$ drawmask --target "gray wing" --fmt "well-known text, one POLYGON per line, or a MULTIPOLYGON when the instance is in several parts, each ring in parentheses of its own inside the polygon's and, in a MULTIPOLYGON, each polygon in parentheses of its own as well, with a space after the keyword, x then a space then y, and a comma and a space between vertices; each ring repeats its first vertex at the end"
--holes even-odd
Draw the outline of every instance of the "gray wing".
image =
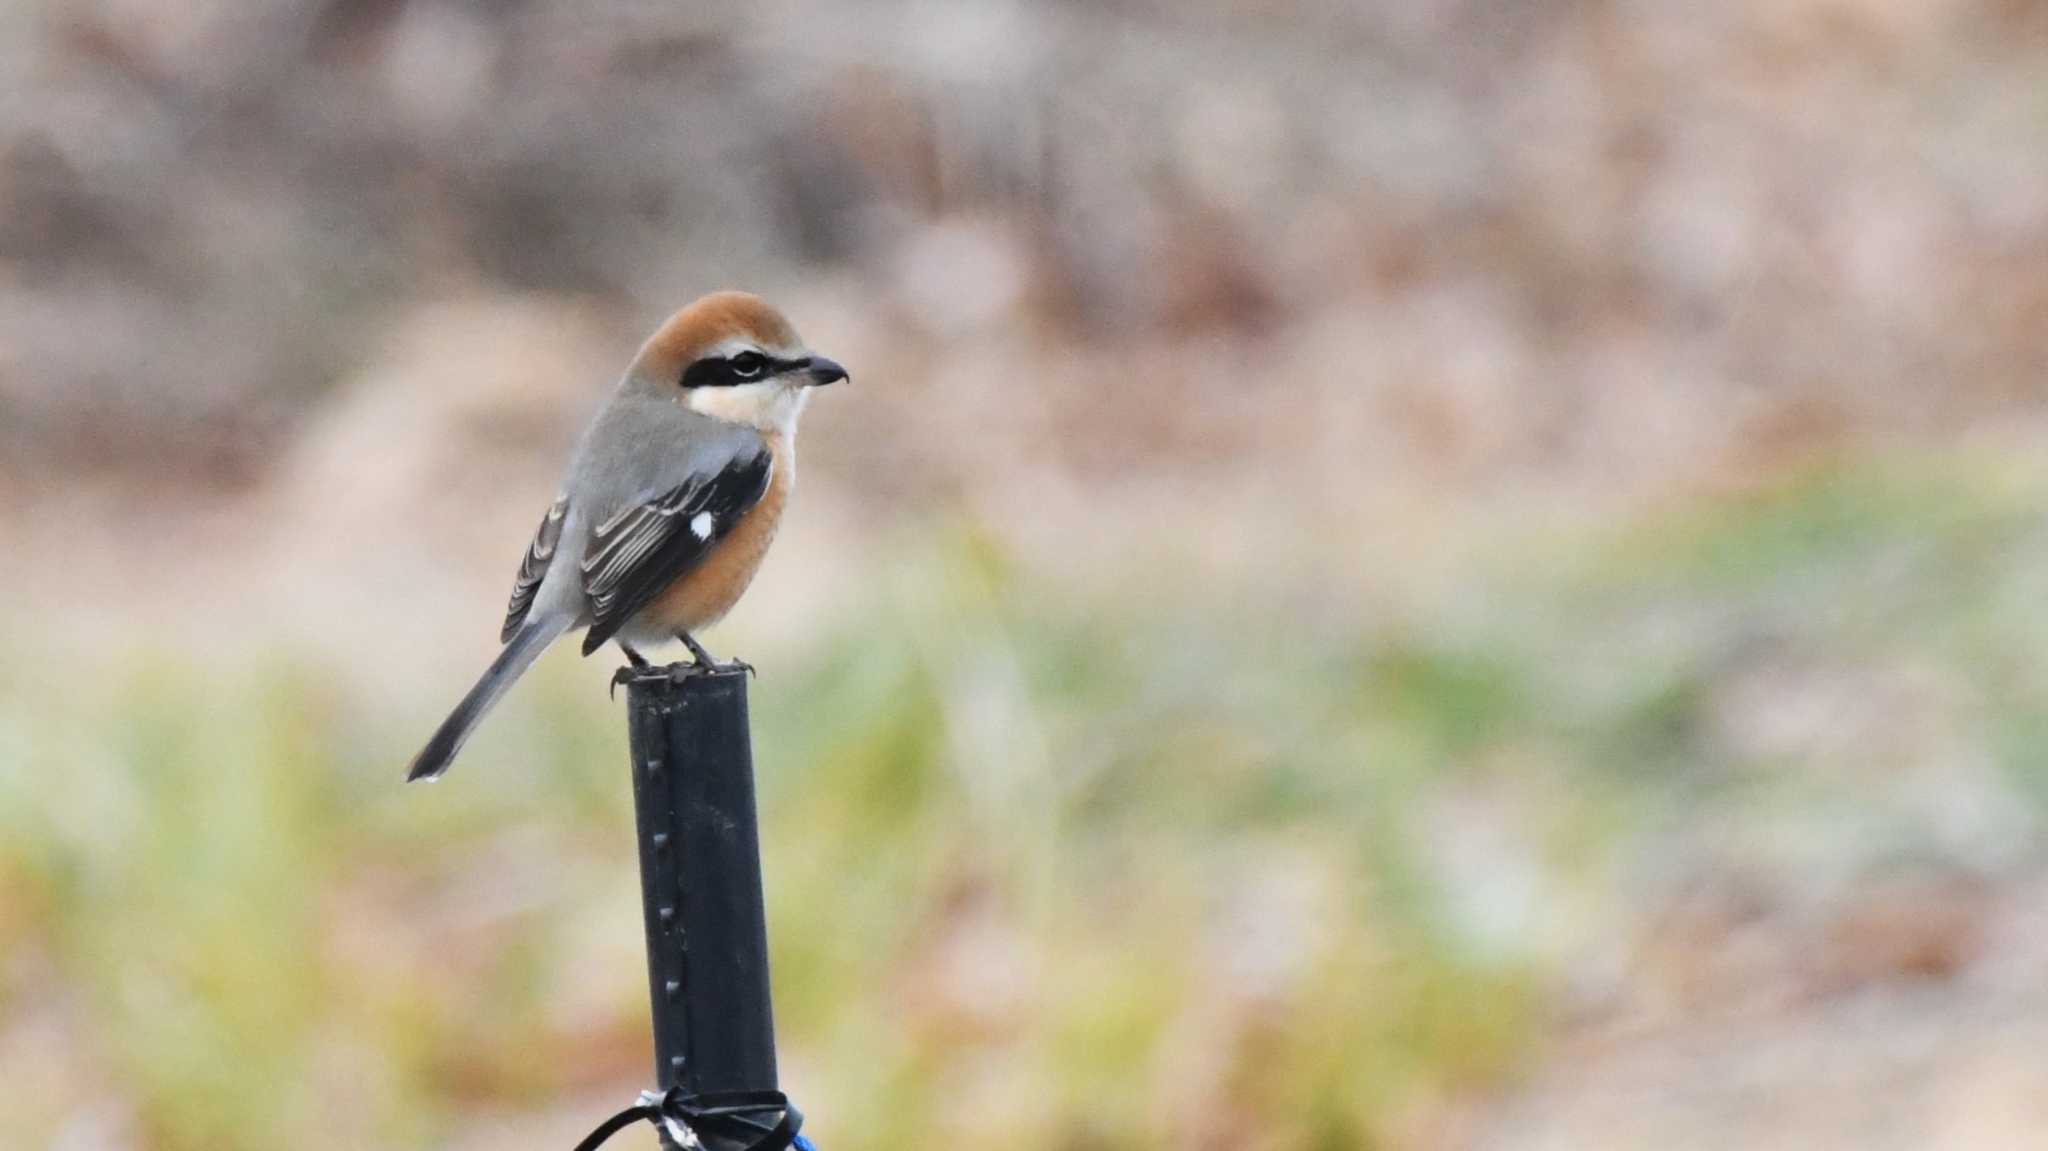
POLYGON ((527 617, 557 549, 569 505, 568 497, 565 493, 551 505, 520 565, 501 632, 501 642, 509 642, 527 617))
POLYGON ((630 503, 594 528, 579 567, 592 621, 581 650, 587 655, 615 635, 624 623, 677 579, 692 570, 766 493, 772 472, 772 458, 764 447, 730 456, 720 467, 697 472, 651 499, 630 503))

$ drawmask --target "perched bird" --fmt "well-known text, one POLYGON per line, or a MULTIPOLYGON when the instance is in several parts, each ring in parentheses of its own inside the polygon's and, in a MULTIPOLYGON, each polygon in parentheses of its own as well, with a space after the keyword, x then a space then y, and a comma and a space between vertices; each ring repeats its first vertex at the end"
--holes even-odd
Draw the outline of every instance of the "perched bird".
POLYGON ((408 779, 431 779, 444 772, 476 724, 545 648, 565 633, 584 627, 583 654, 615 640, 634 667, 647 666, 634 645, 680 639, 700 666, 718 666, 692 633, 720 620, 746 590, 771 542, 794 483, 796 426, 812 387, 849 378, 838 362, 810 352, 785 317, 758 297, 740 291, 705 295, 670 318, 647 340, 573 452, 564 483, 519 567, 502 633, 503 650, 412 762, 408 779))

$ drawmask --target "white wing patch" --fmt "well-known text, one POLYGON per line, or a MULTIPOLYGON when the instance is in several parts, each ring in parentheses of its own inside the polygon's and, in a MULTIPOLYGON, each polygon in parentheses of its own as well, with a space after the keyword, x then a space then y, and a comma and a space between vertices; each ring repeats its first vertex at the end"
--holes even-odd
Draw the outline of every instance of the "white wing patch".
POLYGON ((715 518, 711 512, 700 512, 691 519, 689 526, 692 534, 701 540, 709 539, 715 524, 715 518))

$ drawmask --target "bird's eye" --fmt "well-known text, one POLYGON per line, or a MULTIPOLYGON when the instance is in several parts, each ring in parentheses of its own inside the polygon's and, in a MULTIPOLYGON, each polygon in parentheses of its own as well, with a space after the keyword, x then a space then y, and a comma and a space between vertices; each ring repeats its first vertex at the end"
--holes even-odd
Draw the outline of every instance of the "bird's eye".
POLYGON ((733 356, 729 360, 730 370, 735 377, 744 380, 758 378, 765 370, 768 363, 767 358, 758 352, 746 351, 733 356))

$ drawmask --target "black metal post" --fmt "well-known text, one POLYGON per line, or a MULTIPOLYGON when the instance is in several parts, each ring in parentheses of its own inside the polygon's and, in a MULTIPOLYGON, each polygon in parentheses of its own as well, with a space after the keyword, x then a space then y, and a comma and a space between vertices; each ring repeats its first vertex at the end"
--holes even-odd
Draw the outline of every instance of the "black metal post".
POLYGON ((740 670, 701 671, 680 667, 637 671, 626 680, 658 1086, 692 1093, 778 1089, 747 701, 747 674, 740 670))

